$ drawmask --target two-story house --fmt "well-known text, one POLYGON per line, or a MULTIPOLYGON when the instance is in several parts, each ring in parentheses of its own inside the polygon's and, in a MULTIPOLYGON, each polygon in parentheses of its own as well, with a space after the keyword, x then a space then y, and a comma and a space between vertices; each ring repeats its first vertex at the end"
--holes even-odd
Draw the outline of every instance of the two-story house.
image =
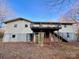
POLYGON ((30 27, 31 25, 31 21, 21 18, 16 18, 18 19, 15 19, 3 22, 5 23, 5 31, 3 41, 6 42, 25 42, 30 40, 32 38, 30 36, 33 32, 30 27))
POLYGON ((15 18, 17 19, 9 20, 4 22, 5 24, 5 28, 4 26, 5 30, 4 36, 3 41, 4 42, 37 42, 38 39, 43 39, 44 41, 44 43, 51 42, 57 42, 61 40, 62 41, 69 42, 67 41, 72 41, 76 40, 76 36, 74 32, 73 25, 75 23, 69 22, 71 23, 67 23, 53 22, 33 22, 23 18, 15 18))

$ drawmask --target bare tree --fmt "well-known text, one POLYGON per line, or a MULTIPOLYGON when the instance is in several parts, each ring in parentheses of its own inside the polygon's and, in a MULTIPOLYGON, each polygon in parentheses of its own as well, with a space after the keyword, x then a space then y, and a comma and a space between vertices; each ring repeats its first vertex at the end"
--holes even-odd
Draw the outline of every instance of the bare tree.
POLYGON ((6 0, 0 0, 0 21, 4 20, 7 15, 8 17, 8 12, 7 7, 6 0))
POLYGON ((8 4, 8 1, 10 0, 0 0, 0 27, 2 23, 5 19, 6 19, 10 17, 15 17, 14 11, 12 10, 11 9, 8 4))
MULTIPOLYGON (((45 0, 47 3, 47 5, 50 10, 53 9, 55 8, 53 7, 57 7, 64 8, 62 7, 64 4, 64 7, 69 6, 69 3, 71 5, 69 9, 70 9, 68 12, 63 15, 64 16, 68 15, 66 16, 69 17, 67 16, 71 17, 71 15, 73 19, 77 16, 74 16, 79 14, 79 12, 76 10, 79 10, 79 8, 76 6, 79 6, 79 0, 45 0), (73 5, 75 7, 75 11, 73 7, 73 5), (74 1, 74 3, 71 2, 74 1)), ((60 10, 59 8, 58 10, 60 10)))
POLYGON ((72 6, 68 9, 70 10, 65 13, 63 13, 65 14, 61 16, 63 17, 63 16, 69 20, 74 20, 75 21, 79 20, 79 0, 76 0, 74 4, 72 4, 72 6))
POLYGON ((54 9, 54 7, 57 7, 62 8, 62 7, 65 3, 67 5, 72 4, 72 0, 45 0, 46 3, 48 8, 50 9, 54 9))
POLYGON ((47 0, 47 3, 52 6, 59 6, 57 5, 62 4, 66 1, 69 1, 70 3, 70 0, 47 0))
POLYGON ((79 42, 79 0, 77 0, 73 6, 72 8, 71 6, 71 9, 65 13, 62 17, 63 17, 67 18, 65 20, 69 21, 70 19, 70 23, 72 20, 75 24, 74 25, 75 28, 74 29, 76 33, 75 34, 77 35, 77 39, 79 42))

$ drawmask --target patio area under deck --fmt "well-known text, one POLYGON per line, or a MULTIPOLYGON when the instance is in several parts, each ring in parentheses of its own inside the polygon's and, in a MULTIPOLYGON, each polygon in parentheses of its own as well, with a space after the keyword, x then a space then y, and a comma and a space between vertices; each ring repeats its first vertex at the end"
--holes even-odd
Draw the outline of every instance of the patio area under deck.
POLYGON ((47 43, 46 44, 51 42, 55 42, 58 41, 54 39, 53 33, 54 31, 58 31, 58 30, 62 28, 60 27, 32 27, 31 29, 33 30, 34 34, 33 38, 33 42, 38 43, 37 41, 39 36, 42 36, 44 40, 43 43, 47 43))

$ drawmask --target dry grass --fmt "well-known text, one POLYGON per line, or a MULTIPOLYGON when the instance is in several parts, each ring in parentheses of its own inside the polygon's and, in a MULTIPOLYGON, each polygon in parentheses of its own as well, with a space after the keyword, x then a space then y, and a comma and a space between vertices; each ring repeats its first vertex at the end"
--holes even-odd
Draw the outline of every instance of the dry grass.
POLYGON ((50 45, 45 45, 42 47, 37 44, 29 43, 0 43, 0 59, 2 58, 3 59, 79 59, 79 47, 75 45, 68 44, 62 43, 53 43, 50 45))
POLYGON ((2 28, 0 28, 0 43, 2 41, 5 30, 2 28))
POLYGON ((2 41, 4 34, 5 33, 0 32, 0 43, 2 41))
POLYGON ((0 33, 4 33, 5 31, 5 30, 0 28, 0 33))

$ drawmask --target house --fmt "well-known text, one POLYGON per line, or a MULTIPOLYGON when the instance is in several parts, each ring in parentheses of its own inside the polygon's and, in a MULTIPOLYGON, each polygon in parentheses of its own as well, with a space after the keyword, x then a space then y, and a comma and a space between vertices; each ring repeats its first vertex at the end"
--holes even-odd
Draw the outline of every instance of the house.
POLYGON ((18 19, 15 19, 3 22, 6 24, 5 27, 5 32, 3 40, 3 42, 18 42, 16 41, 23 42, 30 41, 30 37, 33 32, 30 27, 31 25, 31 21, 21 18, 16 18, 18 19))
POLYGON ((34 42, 38 43, 37 40, 42 39, 44 43, 55 42, 63 41, 67 42, 70 41, 68 42, 73 41, 77 40, 76 39, 76 35, 74 33, 73 24, 75 24, 71 22, 67 23, 55 22, 33 22, 29 20, 22 18, 16 18, 16 19, 5 21, 4 20, 5 25, 4 29, 5 29, 4 37, 3 38, 3 42, 34 42))

